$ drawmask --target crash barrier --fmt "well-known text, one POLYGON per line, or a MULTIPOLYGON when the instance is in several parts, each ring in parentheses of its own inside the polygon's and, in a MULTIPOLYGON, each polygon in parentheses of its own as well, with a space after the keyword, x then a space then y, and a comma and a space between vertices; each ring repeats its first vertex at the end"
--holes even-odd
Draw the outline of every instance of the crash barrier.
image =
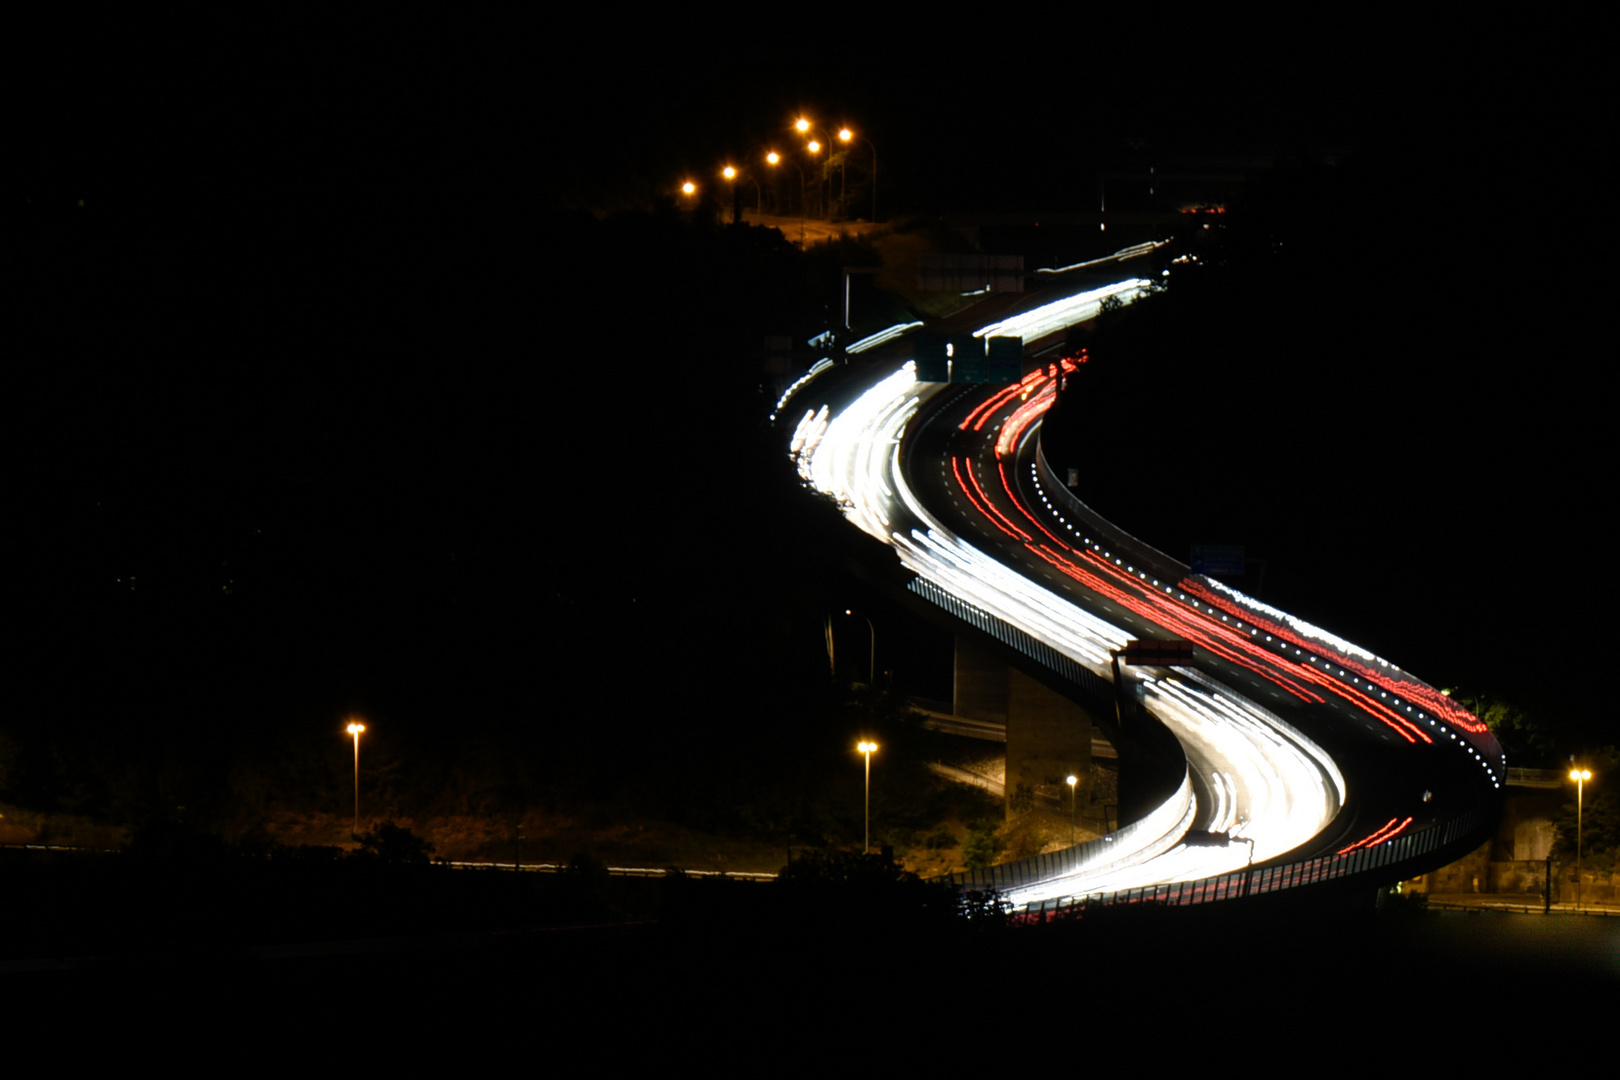
POLYGON ((1039 663, 1095 697, 1105 701, 1112 699, 1113 691, 1111 683, 1072 658, 1017 627, 964 601, 931 580, 917 576, 908 586, 909 590, 948 612, 955 617, 1039 663))
POLYGON ((1179 843, 1194 819, 1196 808, 1190 777, 1184 769, 1183 782, 1174 794, 1147 816, 1101 838, 1063 849, 951 876, 952 880, 966 888, 991 888, 1005 890, 1112 865, 1126 865, 1155 857, 1179 843))
POLYGON ((1375 845, 1355 848, 1292 863, 1236 871, 1200 880, 1057 898, 1027 907, 1028 914, 1050 914, 1090 904, 1157 903, 1172 905, 1188 905, 1277 892, 1377 872, 1382 884, 1401 878, 1389 872, 1403 864, 1422 860, 1423 867, 1433 866, 1432 854, 1469 837, 1489 824, 1493 807, 1477 807, 1463 815, 1410 834, 1398 836, 1375 845))

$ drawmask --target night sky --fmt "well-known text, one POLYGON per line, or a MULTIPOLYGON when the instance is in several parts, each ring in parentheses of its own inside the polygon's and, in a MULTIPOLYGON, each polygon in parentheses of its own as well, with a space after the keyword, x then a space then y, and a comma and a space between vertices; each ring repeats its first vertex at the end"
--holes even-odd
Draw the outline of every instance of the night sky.
MULTIPOLYGON (((532 717, 547 696, 510 690, 516 668, 542 683, 578 673, 544 630, 599 599, 635 613, 634 666, 666 688, 679 670, 726 670, 734 630, 701 614, 702 596, 756 593, 768 559, 739 555, 737 572, 662 573, 675 552, 760 528, 679 467, 689 456, 716 463, 752 403, 654 385, 710 354, 666 295, 681 266, 606 268, 556 224, 568 210, 636 208, 728 157, 758 152, 801 110, 854 124, 876 145, 890 214, 1090 209, 1097 170, 1115 167, 1133 140, 1169 160, 1352 168, 1321 191, 1355 205, 1289 206, 1286 223, 1316 249, 1273 320, 1268 296, 1211 332, 1205 368, 1219 400, 1287 416, 1272 437, 1323 475, 1318 505, 1298 464, 1271 476, 1250 463, 1207 479, 1255 489, 1221 530, 1266 551, 1297 610, 1432 681, 1589 716, 1600 709, 1587 658, 1601 654, 1615 597, 1609 565, 1608 335, 1599 332, 1613 215, 1598 167, 1615 140, 1582 55, 1534 32, 1490 41, 1368 28, 1282 46, 1269 25, 1164 40, 1157 27, 1021 26, 1004 49, 989 14, 946 31, 897 26, 751 31, 722 16, 635 26, 629 40, 577 39, 553 26, 417 22, 79 27, 39 44, 17 144, 21 313, 6 394, 21 562, 14 580, 27 660, 8 692, 21 725, 66 725, 125 701, 119 679, 139 681, 139 721, 205 731, 208 717, 236 711, 319 730, 345 711, 532 717), (659 431, 661 403, 724 415, 712 436, 659 431), (478 606, 504 582, 555 607, 478 606), (1265 322, 1265 375, 1245 369, 1244 338, 1265 322), (145 576, 177 601, 135 609, 145 576), (202 594, 244 598, 247 613, 200 608, 202 594), (625 539, 610 534, 645 515, 659 520, 625 539), (595 593, 577 567, 613 574, 595 593)), ((760 334, 741 297, 714 350, 742 349, 760 334)))

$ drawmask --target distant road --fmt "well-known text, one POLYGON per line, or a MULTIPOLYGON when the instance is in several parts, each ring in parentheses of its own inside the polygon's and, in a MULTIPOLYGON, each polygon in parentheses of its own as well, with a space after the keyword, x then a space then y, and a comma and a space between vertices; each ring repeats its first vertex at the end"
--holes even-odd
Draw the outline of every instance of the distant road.
POLYGON ((801 246, 807 246, 833 239, 839 235, 860 236, 888 229, 886 224, 861 221, 828 222, 823 220, 765 214, 745 210, 742 217, 747 223, 778 229, 792 242, 801 246))

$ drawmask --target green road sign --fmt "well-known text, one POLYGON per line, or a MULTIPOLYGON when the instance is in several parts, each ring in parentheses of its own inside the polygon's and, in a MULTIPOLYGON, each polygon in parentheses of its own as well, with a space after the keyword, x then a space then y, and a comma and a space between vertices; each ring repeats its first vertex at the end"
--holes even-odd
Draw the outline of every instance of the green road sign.
POLYGON ((914 338, 916 376, 919 381, 944 383, 949 381, 949 359, 947 353, 947 340, 944 335, 934 333, 928 334, 920 333, 914 338))
POLYGON ((1019 381, 1023 374, 1023 344, 1021 336, 995 336, 987 339, 987 381, 993 383, 1013 383, 1019 381))

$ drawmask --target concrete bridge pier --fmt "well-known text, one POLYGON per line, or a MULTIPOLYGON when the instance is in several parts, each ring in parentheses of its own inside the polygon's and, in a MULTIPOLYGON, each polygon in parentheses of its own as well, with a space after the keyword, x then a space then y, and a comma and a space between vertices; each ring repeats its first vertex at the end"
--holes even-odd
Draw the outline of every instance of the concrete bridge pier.
POLYGON ((1043 788, 1058 797, 1060 809, 1066 814, 1069 807, 1066 777, 1072 774, 1078 779, 1074 795, 1082 817, 1090 801, 1090 774, 1093 719, 1086 710, 966 639, 956 638, 953 713, 972 719, 1005 724, 1007 736, 1005 788, 1005 813, 1010 821, 1036 806, 1036 796, 1043 788))

